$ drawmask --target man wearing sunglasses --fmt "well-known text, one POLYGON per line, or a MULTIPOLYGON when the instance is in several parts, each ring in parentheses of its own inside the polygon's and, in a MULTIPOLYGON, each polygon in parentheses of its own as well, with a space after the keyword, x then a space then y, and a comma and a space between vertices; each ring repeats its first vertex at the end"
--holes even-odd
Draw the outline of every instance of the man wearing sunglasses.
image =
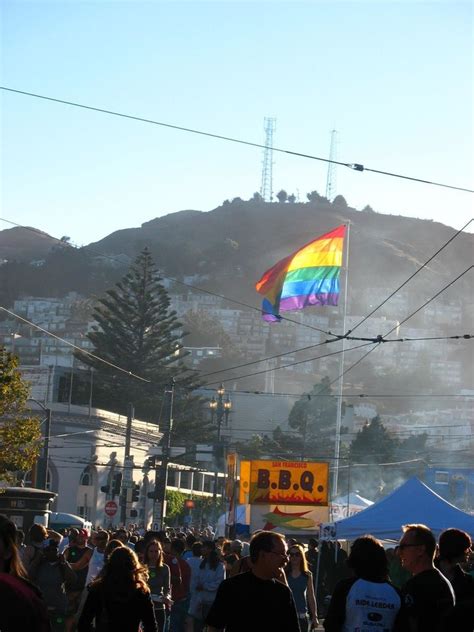
POLYGON ((284 580, 283 568, 287 563, 288 559, 286 542, 280 534, 267 531, 259 531, 250 541, 250 552, 251 570, 226 579, 220 585, 206 620, 208 632, 276 632, 299 632, 299 623, 296 609, 291 592, 284 580))
POLYGON ((449 626, 448 619, 454 607, 455 601, 454 593, 450 583, 434 565, 434 558, 436 550, 436 540, 434 535, 427 526, 419 524, 410 524, 402 527, 403 534, 398 547, 398 553, 402 566, 412 573, 413 577, 406 582, 402 589, 405 605, 409 619, 410 632, 451 632, 449 626))

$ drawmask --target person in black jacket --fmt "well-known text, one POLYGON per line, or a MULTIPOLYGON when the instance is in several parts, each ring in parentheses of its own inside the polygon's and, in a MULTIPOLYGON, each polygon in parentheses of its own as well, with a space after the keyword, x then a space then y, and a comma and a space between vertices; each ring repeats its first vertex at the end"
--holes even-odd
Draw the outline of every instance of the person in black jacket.
POLYGON ((472 542, 468 533, 455 528, 450 528, 440 534, 438 543, 439 551, 439 556, 436 562, 436 566, 450 582, 454 590, 456 603, 453 611, 449 617, 449 623, 455 632, 472 632, 474 628, 474 577, 465 572, 461 565, 466 563, 472 548, 472 542))
POLYGON ((100 577, 90 585, 89 591, 78 625, 78 632, 117 632, 138 632, 141 623, 143 632, 157 632, 157 626, 149 587, 147 583, 148 577, 148 571, 139 562, 135 553, 127 547, 119 547, 113 551, 100 577), (95 628, 91 625, 95 618, 95 628))

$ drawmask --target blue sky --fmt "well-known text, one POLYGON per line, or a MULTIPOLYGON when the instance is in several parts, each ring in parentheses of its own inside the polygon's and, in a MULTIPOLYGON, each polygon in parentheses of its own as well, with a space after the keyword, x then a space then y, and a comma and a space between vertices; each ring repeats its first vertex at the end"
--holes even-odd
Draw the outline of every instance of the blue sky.
MULTIPOLYGON (((206 2, 27 2, 3 0, 1 12, 2 86, 263 143, 263 117, 277 117, 275 146, 320 156, 328 156, 331 128, 339 131, 338 159, 379 169, 472 188, 473 160, 473 23, 471 2, 206 2)), ((78 245, 94 241, 118 229, 134 226, 168 213, 189 208, 207 211, 236 196, 248 198, 260 188, 262 151, 255 149, 2 92, 1 217, 44 230, 55 236, 68 235, 78 245)), ((341 168, 337 172, 337 190, 357 209, 369 204, 377 211, 433 219, 459 228, 471 218, 473 195, 341 168)), ((327 166, 315 161, 275 154, 274 191, 284 188, 304 198, 309 190, 325 193, 327 166)))

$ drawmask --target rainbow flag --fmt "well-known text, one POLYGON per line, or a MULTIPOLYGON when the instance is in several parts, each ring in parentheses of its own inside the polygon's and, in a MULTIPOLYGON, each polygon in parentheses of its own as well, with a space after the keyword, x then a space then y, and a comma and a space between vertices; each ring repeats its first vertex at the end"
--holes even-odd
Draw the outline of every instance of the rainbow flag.
POLYGON ((283 311, 297 310, 314 305, 329 305, 334 306, 338 304, 340 271, 343 257, 343 244, 346 228, 344 224, 335 229, 313 240, 266 271, 256 285, 257 291, 264 296, 262 307, 262 316, 264 320, 272 322, 281 320, 279 313, 283 311))

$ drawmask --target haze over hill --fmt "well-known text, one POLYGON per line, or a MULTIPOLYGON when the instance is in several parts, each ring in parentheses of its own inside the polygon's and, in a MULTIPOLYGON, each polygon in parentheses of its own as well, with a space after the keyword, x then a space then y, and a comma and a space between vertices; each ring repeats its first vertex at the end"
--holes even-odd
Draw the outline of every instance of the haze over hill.
MULTIPOLYGON (((0 258, 10 260, 0 270, 2 304, 24 294, 59 296, 74 290, 87 295, 99 293, 122 274, 129 260, 145 247, 149 247, 163 275, 179 278, 196 275, 196 285, 259 306, 259 299, 254 290, 254 283, 268 267, 305 243, 342 223, 350 222, 349 269, 349 296, 354 305, 352 311, 368 311, 360 292, 368 287, 387 288, 387 295, 416 270, 456 232, 445 224, 399 216, 378 214, 370 209, 358 211, 347 206, 341 195, 331 204, 323 197, 312 203, 267 203, 257 200, 244 201, 238 198, 208 212, 186 210, 151 220, 140 227, 116 231, 105 238, 82 249, 75 250, 44 235, 18 228, 0 231, 0 258), (41 254, 44 263, 34 268, 24 262, 38 259, 41 254), (113 255, 126 255, 114 260, 113 255)), ((434 293, 464 270, 472 258, 474 236, 468 232, 458 236, 404 291, 412 294, 425 290, 434 293)), ((458 281, 452 295, 463 298, 465 309, 472 305, 471 278, 467 275, 458 281)))
MULTIPOLYGON (((267 268, 310 240, 342 223, 350 222, 349 268, 350 272, 349 292, 351 300, 357 302, 357 296, 361 289, 368 287, 395 288, 418 268, 443 244, 455 233, 454 229, 439 223, 398 216, 382 215, 369 211, 359 212, 346 206, 340 195, 332 205, 322 197, 316 203, 298 204, 267 204, 257 201, 244 202, 239 199, 206 213, 195 211, 184 211, 152 220, 141 227, 115 232, 90 247, 106 254, 124 253, 132 257, 146 245, 150 248, 160 269, 167 275, 176 276, 197 274, 202 277, 198 285, 221 292, 225 295, 258 305, 259 301, 254 289, 254 283, 267 268)), ((456 244, 434 259, 420 277, 406 289, 410 292, 436 284, 437 289, 464 269, 471 256, 474 239, 473 234, 462 234, 456 240, 456 244)), ((459 281, 458 291, 465 287, 464 297, 468 296, 468 278, 459 281)), ((362 300, 360 310, 367 311, 362 300)))

